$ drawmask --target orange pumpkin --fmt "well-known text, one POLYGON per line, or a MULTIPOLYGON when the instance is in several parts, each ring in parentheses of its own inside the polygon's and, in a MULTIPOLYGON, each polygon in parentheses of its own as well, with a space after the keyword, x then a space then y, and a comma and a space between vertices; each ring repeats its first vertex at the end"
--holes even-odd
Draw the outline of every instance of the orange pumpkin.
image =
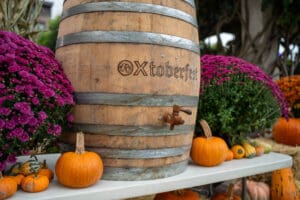
POLYGON ((17 184, 15 180, 13 178, 9 177, 4 177, 2 176, 2 172, 0 172, 0 200, 8 198, 12 196, 16 193, 17 189, 17 184))
POLYGON ((185 189, 183 190, 179 190, 167 192, 161 193, 156 194, 154 200, 199 200, 201 199, 197 192, 195 192, 190 189, 185 189))
POLYGON ((229 149, 228 148, 227 155, 225 161, 228 161, 233 160, 234 154, 233 156, 233 152, 229 149))
POLYGON ((48 168, 47 163, 46 165, 46 160, 44 160, 42 168, 40 169, 38 173, 39 175, 43 175, 47 177, 49 180, 51 182, 54 176, 54 174, 52 170, 48 168))
POLYGON ((42 175, 31 174, 33 175, 29 175, 23 178, 21 182, 21 187, 23 191, 28 192, 32 192, 32 193, 36 192, 40 192, 48 188, 49 184, 49 180, 46 176, 42 175))
POLYGON ((101 157, 97 153, 85 151, 84 146, 84 137, 83 133, 77 133, 76 144, 76 152, 67 152, 62 154, 58 159, 55 166, 55 170, 58 181, 63 185, 68 187, 77 188, 82 188, 90 186, 94 184, 102 177, 103 171, 103 165, 101 157))
POLYGON ((212 136, 212 134, 209 126, 205 120, 201 120, 200 123, 204 131, 205 137, 197 137, 193 140, 191 150, 191 159, 197 164, 203 166, 209 166, 207 167, 219 165, 225 161, 227 155, 228 147, 225 141, 221 138, 212 136))
POLYGON ((296 185, 293 173, 291 168, 289 167, 290 168, 285 168, 278 170, 276 170, 272 172, 271 189, 271 199, 278 200, 299 200, 300 198, 296 185))
POLYGON ((235 185, 231 184, 230 184, 227 192, 218 193, 214 195, 211 199, 212 200, 241 200, 241 197, 237 195, 234 195, 233 190, 233 186, 235 185))
POLYGON ((279 118, 275 124, 274 125, 272 130, 273 138, 276 142, 284 144, 293 146, 300 145, 300 118, 291 118, 287 120, 284 118, 279 118))
POLYGON ((20 185, 22 180, 24 177, 24 175, 23 174, 19 174, 15 176, 7 176, 5 177, 9 177, 15 180, 18 186, 19 185, 20 185))

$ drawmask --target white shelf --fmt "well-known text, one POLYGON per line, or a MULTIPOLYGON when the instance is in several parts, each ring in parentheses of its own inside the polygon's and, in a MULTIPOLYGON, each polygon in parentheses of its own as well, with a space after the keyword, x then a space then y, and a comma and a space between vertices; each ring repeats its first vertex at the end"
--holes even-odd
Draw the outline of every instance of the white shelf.
MULTIPOLYGON (((64 187, 58 183, 56 179, 54 179, 47 190, 37 193, 26 193, 20 190, 10 199, 13 200, 23 200, 27 199, 34 200, 57 199, 64 200, 80 200, 84 199, 93 200, 106 200, 121 199, 142 196, 167 191, 183 188, 191 187, 209 184, 257 174, 268 172, 287 167, 292 166, 292 158, 287 155, 272 152, 268 154, 250 159, 232 160, 215 167, 201 167, 190 163, 187 169, 182 173, 178 175, 166 178, 153 180, 141 181, 111 181, 101 180, 96 184, 90 187, 82 189, 72 189, 64 187)), ((40 160, 47 159, 50 168, 54 167, 58 154, 51 154, 37 157, 40 160)), ((19 159, 22 160, 27 160, 27 157, 19 159)))

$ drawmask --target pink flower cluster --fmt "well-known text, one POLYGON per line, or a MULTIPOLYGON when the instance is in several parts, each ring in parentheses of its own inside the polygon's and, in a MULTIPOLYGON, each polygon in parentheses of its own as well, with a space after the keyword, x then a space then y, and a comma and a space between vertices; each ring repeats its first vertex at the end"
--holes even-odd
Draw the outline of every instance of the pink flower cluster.
POLYGON ((0 31, 0 171, 5 169, 7 162, 15 162, 17 155, 25 154, 31 149, 42 143, 47 139, 51 141, 55 140, 61 133, 64 126, 68 126, 68 119, 72 119, 70 112, 74 104, 73 93, 74 93, 72 85, 65 75, 61 66, 55 58, 53 52, 47 48, 38 45, 14 33, 10 32, 0 31))
POLYGON ((242 59, 235 57, 231 56, 213 55, 205 55, 201 57, 201 66, 202 70, 201 79, 201 84, 207 86, 211 84, 211 81, 215 81, 215 84, 221 84, 226 81, 230 79, 234 75, 238 75, 240 74, 249 78, 253 80, 258 81, 263 83, 270 88, 273 94, 281 108, 282 115, 288 119, 289 111, 287 103, 282 93, 276 84, 269 75, 268 75, 260 68, 242 59))

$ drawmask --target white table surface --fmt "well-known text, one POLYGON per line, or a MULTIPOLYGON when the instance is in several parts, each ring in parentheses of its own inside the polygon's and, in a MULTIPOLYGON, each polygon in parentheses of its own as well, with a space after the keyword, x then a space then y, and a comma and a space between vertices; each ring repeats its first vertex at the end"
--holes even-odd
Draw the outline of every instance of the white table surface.
MULTIPOLYGON (((225 162, 218 166, 214 167, 201 167, 190 163, 187 169, 183 173, 171 177, 153 180, 141 181, 113 181, 101 180, 91 187, 80 189, 73 189, 67 188, 59 184, 55 177, 53 181, 52 181, 48 189, 42 192, 36 193, 29 193, 23 192, 20 188, 17 192, 10 200, 42 200, 49 199, 72 200, 106 200, 121 199, 141 196, 179 189, 209 184, 248 176, 268 172, 287 167, 292 166, 292 158, 287 155, 272 152, 268 154, 250 159, 246 159, 234 160, 225 162)), ((42 161, 45 157, 50 168, 54 169, 55 162, 59 155, 57 154, 50 154, 45 156, 37 156, 42 161)), ((26 156, 24 159, 27 160, 26 156)))

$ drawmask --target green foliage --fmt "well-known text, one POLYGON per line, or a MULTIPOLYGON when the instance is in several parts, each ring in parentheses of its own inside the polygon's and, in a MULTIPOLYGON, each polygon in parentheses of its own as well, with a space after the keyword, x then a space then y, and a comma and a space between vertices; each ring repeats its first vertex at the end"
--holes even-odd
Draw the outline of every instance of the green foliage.
POLYGON ((199 109, 197 120, 203 119, 207 120, 210 125, 213 132, 227 140, 231 145, 242 141, 248 134, 255 132, 263 131, 267 128, 270 128, 272 125, 281 114, 280 108, 270 89, 262 83, 251 79, 242 75, 236 75, 231 76, 229 80, 220 84, 213 82, 207 86, 202 86, 202 92, 200 96, 199 109))
POLYGON ((60 19, 59 15, 58 17, 55 18, 49 21, 49 30, 47 31, 41 32, 39 35, 37 43, 41 45, 45 46, 49 48, 53 51, 55 51, 57 35, 58 34, 58 30, 60 19))
POLYGON ((41 11, 42 6, 44 1, 36 0, 1 0, 0 5, 0 30, 4 30, 14 32, 26 38, 33 40, 35 35, 40 31, 36 29, 37 19, 41 11))

